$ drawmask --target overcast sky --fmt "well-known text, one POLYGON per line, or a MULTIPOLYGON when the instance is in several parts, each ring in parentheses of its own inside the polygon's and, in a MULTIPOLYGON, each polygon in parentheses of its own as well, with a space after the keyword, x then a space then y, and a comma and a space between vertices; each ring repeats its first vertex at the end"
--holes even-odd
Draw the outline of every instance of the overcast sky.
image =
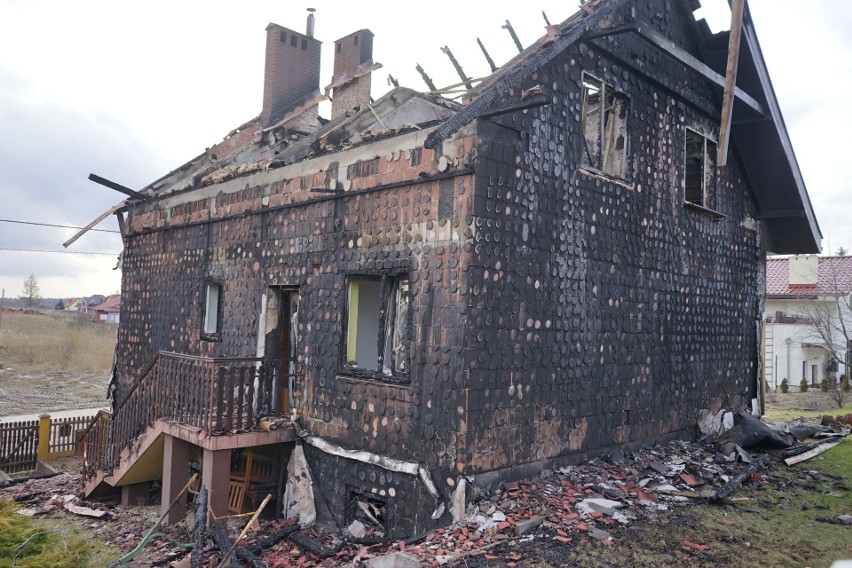
MULTIPOLYGON (((316 37, 325 43, 321 84, 330 82, 333 41, 357 29, 368 28, 375 32, 374 59, 385 66, 373 75, 374 98, 385 92, 388 72, 405 86, 425 88, 414 68, 418 61, 441 87, 459 80, 440 47, 449 45, 469 76, 486 76, 488 67, 475 42, 479 35, 499 66, 517 52, 503 24, 509 18, 525 46, 544 34, 542 9, 555 24, 576 11, 577 1, 549 0, 480 3, 420 4, 416 11, 399 2, 374 2, 251 0, 239 3, 204 0, 149 0, 145 2, 101 0, 0 0, 0 219, 83 226, 121 200, 122 195, 86 180, 90 172, 137 189, 202 152, 237 126, 259 114, 262 94, 265 28, 271 21, 303 32, 307 6, 317 7, 316 37)), ((845 201, 852 183, 844 168, 850 160, 848 134, 852 129, 848 101, 852 86, 852 1, 826 0, 814 4, 795 0, 750 0, 750 7, 780 105, 823 232, 832 247, 852 247, 852 227, 845 201)), ((19 296, 26 275, 36 274, 44 297, 64 297, 117 292, 121 283, 114 256, 0 250, 0 286, 8 297, 19 296)), ((0 248, 55 250, 76 231, 0 222, 0 248)), ((122 244, 115 233, 90 232, 68 249, 76 252, 119 253, 122 244)), ((716 29, 729 26, 724 0, 703 0, 704 10, 716 29)), ((98 228, 117 230, 114 216, 98 228)))

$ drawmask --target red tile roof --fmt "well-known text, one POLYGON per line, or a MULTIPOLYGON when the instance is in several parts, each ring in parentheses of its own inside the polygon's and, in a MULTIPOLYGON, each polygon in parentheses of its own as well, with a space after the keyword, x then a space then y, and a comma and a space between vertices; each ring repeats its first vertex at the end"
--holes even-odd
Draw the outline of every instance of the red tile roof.
POLYGON ((110 295, 100 304, 92 308, 96 311, 105 312, 119 312, 121 305, 121 295, 110 295))
POLYGON ((844 293, 852 293, 852 256, 818 257, 818 284, 789 284, 789 258, 767 258, 766 292, 768 297, 779 296, 787 296, 844 293))

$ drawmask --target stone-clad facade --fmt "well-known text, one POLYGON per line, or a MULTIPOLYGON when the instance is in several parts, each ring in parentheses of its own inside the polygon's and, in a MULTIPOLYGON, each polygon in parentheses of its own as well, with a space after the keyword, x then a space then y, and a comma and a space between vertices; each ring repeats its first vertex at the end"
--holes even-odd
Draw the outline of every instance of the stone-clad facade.
MULTIPOLYGON (((340 447, 423 465, 440 496, 436 499, 424 478, 305 446, 317 493, 341 527, 351 521, 354 500, 363 495, 381 505, 392 536, 411 534, 432 525, 463 478, 485 484, 568 462, 620 445, 636 445, 674 436, 691 436, 699 408, 747 408, 756 394, 765 248, 760 234, 759 207, 735 149, 726 167, 716 170, 702 203, 686 203, 685 141, 690 131, 713 143, 718 140, 719 95, 702 76, 628 33, 576 43, 533 71, 494 106, 513 104, 528 89, 545 93, 546 100, 526 108, 475 120, 431 149, 423 144, 437 126, 405 127, 390 135, 335 147, 279 167, 210 185, 153 197, 129 208, 117 372, 124 389, 157 350, 209 356, 254 357, 260 353, 270 290, 298 291, 296 414, 305 431, 340 447), (379 289, 378 360, 388 367, 389 345, 400 348, 393 371, 360 368, 351 351, 354 280, 379 289), (590 151, 596 88, 611 93, 621 129, 616 147, 624 162, 595 161, 590 151), (204 335, 205 291, 211 282, 221 287, 221 333, 204 335), (391 288, 407 285, 405 310, 388 301, 391 288), (382 332, 392 311, 399 315, 392 335, 382 332)), ((697 56, 694 20, 682 2, 657 0, 627 4, 599 24, 615 27, 634 21, 650 26, 697 56)), ((601 146, 615 142, 601 127, 601 146)))

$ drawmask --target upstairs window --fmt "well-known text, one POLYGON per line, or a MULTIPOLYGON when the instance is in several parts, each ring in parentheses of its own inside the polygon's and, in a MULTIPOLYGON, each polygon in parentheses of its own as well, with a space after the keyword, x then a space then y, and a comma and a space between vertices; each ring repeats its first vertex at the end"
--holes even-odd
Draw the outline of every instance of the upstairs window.
POLYGON ((583 107, 583 134, 582 163, 610 176, 624 178, 626 174, 627 156, 627 124, 628 102, 626 95, 615 90, 611 86, 585 74, 583 81, 584 98, 583 107))
POLYGON ((346 367, 376 377, 405 377, 408 372, 409 349, 410 293, 408 275, 379 277, 353 277, 347 283, 347 323, 345 343, 346 367))
POLYGON ((717 148, 716 143, 699 133, 687 128, 685 140, 685 175, 684 198, 686 202, 708 209, 716 209, 716 162, 717 148))
POLYGON ((208 281, 205 288, 205 297, 203 327, 203 338, 210 340, 217 340, 221 331, 222 307, 222 284, 208 281))

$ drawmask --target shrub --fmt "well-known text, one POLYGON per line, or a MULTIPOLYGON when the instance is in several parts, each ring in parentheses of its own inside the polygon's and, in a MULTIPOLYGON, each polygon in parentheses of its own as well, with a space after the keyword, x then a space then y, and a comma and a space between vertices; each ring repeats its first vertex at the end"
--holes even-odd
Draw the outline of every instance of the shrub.
POLYGON ((850 381, 848 376, 844 374, 841 377, 840 385, 840 389, 845 392, 850 392, 850 381))
POLYGON ((809 387, 806 379, 804 378, 803 378, 800 383, 799 388, 800 386, 800 392, 807 392, 809 387))
POLYGON ((827 378, 824 378, 820 383, 820 390, 823 392, 828 392, 829 390, 829 383, 827 378))
POLYGON ((789 392, 789 384, 787 378, 783 378, 780 384, 780 388, 781 392, 785 394, 789 392))

